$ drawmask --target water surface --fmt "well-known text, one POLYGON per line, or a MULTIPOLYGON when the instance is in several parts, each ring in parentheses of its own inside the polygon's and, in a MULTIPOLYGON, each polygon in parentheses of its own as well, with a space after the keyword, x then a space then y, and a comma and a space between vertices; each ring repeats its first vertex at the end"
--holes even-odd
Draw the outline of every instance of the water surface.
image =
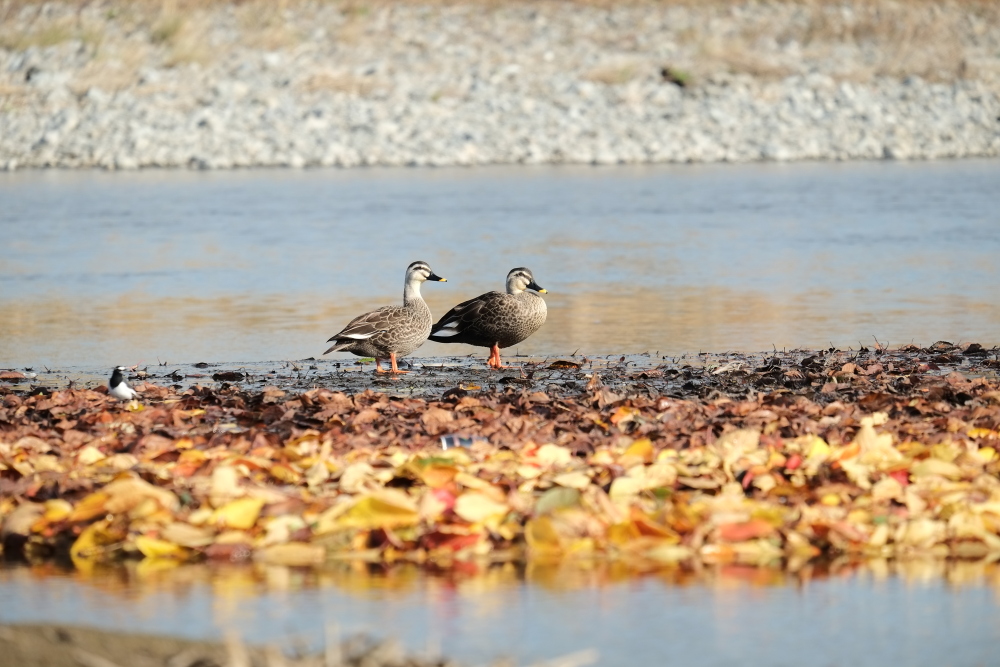
POLYGON ((712 567, 696 572, 673 569, 637 572, 614 565, 531 567, 525 572, 511 566, 481 570, 472 564, 449 575, 434 576, 406 567, 375 571, 361 565, 313 572, 283 568, 184 568, 166 572, 140 566, 124 571, 57 576, 50 570, 0 570, 0 622, 54 622, 195 638, 219 638, 233 629, 251 642, 319 647, 331 626, 343 634, 359 632, 399 638, 410 651, 448 655, 467 664, 481 664, 505 655, 523 665, 589 648, 597 651, 600 665, 796 666, 907 667, 982 666, 994 664, 1000 640, 1000 572, 994 564, 918 560, 893 564, 881 561, 824 572, 785 573, 779 570, 736 566, 712 567))
MULTIPOLYGON (((873 344, 931 343, 940 340, 1000 343, 1000 160, 921 163, 780 164, 616 167, 505 167, 474 169, 263 170, 222 172, 152 171, 133 173, 38 171, 0 173, 0 366, 107 366, 119 363, 300 359, 321 354, 325 340, 357 313, 401 299, 403 270, 410 261, 423 258, 450 282, 426 285, 423 292, 436 315, 470 296, 501 287, 508 269, 526 264, 550 292, 548 324, 517 349, 526 354, 672 353, 873 344)), ((417 356, 483 353, 473 348, 427 343, 417 356)))

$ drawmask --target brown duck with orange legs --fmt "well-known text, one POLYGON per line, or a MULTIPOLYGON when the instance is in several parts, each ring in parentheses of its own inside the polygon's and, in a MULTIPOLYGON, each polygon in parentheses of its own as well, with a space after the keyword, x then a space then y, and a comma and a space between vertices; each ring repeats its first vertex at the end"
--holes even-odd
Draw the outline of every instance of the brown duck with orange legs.
POLYGON ((397 359, 413 352, 427 339, 433 321, 431 313, 420 293, 420 285, 426 281, 446 282, 445 278, 436 275, 425 262, 418 261, 409 265, 405 278, 403 305, 382 307, 353 319, 346 327, 327 341, 335 343, 324 354, 336 351, 347 351, 359 356, 374 357, 376 362, 376 373, 386 372, 380 364, 383 359, 390 360, 392 374, 407 373, 397 368, 397 359))
POLYGON ((545 301, 539 294, 547 291, 536 283, 530 270, 519 266, 508 273, 506 284, 506 293, 494 291, 479 296, 459 304, 442 317, 431 329, 429 340, 445 343, 460 343, 491 348, 487 364, 492 368, 504 368, 500 358, 500 350, 521 342, 538 330, 545 323, 547 312, 545 301))

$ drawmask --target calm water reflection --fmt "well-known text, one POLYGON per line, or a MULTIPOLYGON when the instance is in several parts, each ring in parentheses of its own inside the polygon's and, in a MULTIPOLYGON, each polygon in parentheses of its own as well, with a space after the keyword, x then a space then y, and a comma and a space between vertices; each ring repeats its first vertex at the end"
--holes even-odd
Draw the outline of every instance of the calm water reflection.
POLYGON ((995 664, 995 649, 1000 643, 1000 567, 983 563, 918 561, 893 564, 879 561, 790 574, 764 568, 711 567, 695 573, 669 569, 644 573, 613 566, 572 567, 494 568, 475 573, 475 567, 437 578, 405 566, 375 575, 362 565, 311 572, 282 568, 215 568, 192 566, 167 571, 135 565, 125 570, 59 576, 50 568, 0 570, 0 622, 57 622, 201 638, 217 637, 234 628, 252 641, 289 644, 294 637, 318 647, 328 624, 335 623, 344 632, 362 631, 398 637, 414 652, 430 647, 470 664, 508 655, 524 664, 590 647, 599 650, 601 665, 737 665, 967 666, 995 664))
MULTIPOLYGON (((114 363, 298 359, 322 353, 324 340, 357 312, 400 299, 403 268, 413 259, 424 258, 450 283, 425 286, 425 296, 437 314, 460 300, 501 285, 508 268, 524 263, 549 290, 550 318, 545 328, 519 348, 527 354, 685 352, 856 345, 858 341, 930 343, 938 339, 1000 343, 1000 160, 960 162, 587 168, 564 167, 415 170, 193 172, 30 172, 0 173, 0 365, 110 365, 114 363)), ((472 348, 427 343, 417 354, 427 357, 472 352, 472 348)))

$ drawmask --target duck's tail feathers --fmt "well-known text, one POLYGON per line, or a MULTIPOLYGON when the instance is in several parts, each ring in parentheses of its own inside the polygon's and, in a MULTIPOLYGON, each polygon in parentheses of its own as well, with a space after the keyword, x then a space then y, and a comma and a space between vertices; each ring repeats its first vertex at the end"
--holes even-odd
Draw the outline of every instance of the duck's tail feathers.
POLYGON ((336 340, 335 344, 326 350, 323 354, 324 355, 328 354, 335 351, 341 350, 351 345, 354 341, 352 340, 334 339, 332 340, 336 340))
POLYGON ((446 343, 460 342, 457 337, 459 332, 450 329, 446 329, 429 335, 428 339, 435 342, 446 343))

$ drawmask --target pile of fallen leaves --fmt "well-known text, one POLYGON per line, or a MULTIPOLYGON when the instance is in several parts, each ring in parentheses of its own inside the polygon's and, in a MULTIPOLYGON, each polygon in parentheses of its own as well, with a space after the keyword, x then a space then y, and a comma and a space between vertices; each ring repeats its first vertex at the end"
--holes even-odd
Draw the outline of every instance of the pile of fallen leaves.
MULTIPOLYGON (((864 360, 839 354, 801 355, 794 367, 776 360, 757 375, 776 378, 771 389, 724 393, 692 387, 687 398, 655 394, 646 381, 663 369, 637 372, 611 389, 592 372, 571 367, 560 372, 578 375, 579 389, 571 393, 508 387, 502 391, 448 390, 437 400, 364 392, 352 395, 319 387, 296 393, 272 387, 251 391, 227 385, 178 389, 145 384, 141 403, 118 404, 100 390, 17 392, 0 387, 0 530, 6 555, 36 560, 68 554, 79 567, 119 558, 252 560, 290 565, 314 565, 333 559, 407 561, 445 567, 463 560, 508 561, 594 558, 662 563, 691 561, 763 563, 847 553, 884 557, 926 555, 977 558, 1000 554, 1000 390, 996 375, 948 372, 915 356, 864 360)), ((736 374, 729 384, 739 384, 739 369, 698 369, 705 382, 736 374)))

